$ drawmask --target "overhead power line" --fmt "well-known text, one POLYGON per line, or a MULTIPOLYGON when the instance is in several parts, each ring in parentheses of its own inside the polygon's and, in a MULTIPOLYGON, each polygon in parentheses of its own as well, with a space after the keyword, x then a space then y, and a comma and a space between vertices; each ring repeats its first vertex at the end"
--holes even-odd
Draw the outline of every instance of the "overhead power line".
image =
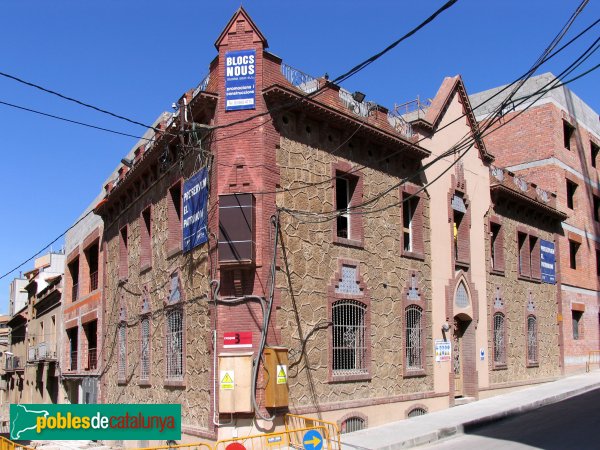
POLYGON ((25 80, 13 75, 0 71, 0 75, 18 82, 66 100, 91 109, 111 116, 145 128, 151 129, 158 133, 160 131, 151 126, 147 125, 143 123, 129 118, 98 107, 61 93, 44 87, 34 83, 25 80))

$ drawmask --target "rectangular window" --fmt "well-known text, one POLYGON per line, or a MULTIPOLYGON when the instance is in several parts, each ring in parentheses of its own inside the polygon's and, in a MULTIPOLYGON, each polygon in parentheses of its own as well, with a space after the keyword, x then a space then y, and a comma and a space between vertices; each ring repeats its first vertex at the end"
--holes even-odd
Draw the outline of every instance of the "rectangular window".
POLYGON ((67 335, 69 342, 69 354, 70 370, 75 372, 78 368, 78 327, 74 327, 67 330, 67 335))
POLYGON ((580 327, 582 316, 583 313, 579 311, 574 311, 573 309, 572 314, 572 318, 573 336, 573 340, 579 340, 580 338, 580 327))
POLYGON ((595 221, 599 222, 600 220, 600 198, 595 195, 593 195, 593 216, 595 221))
POLYGON ((572 145, 572 140, 574 133, 575 129, 571 124, 566 121, 563 120, 563 129, 564 147, 569 150, 571 150, 572 145))
POLYGON ((350 186, 350 182, 347 178, 337 177, 336 180, 336 202, 335 209, 341 212, 337 218, 337 236, 342 238, 349 239, 350 237, 350 212, 348 208, 350 205, 351 197, 350 186))
POLYGON ((594 143, 590 141, 591 153, 591 163, 592 167, 596 168, 597 166, 597 160, 598 154, 600 151, 600 147, 594 143))
POLYGON ((89 293, 97 289, 98 289, 98 278, 99 256, 99 245, 98 240, 85 251, 87 260, 89 272, 89 278, 90 282, 89 289, 89 293))
POLYGON ((168 204, 167 219, 168 217, 168 234, 167 251, 169 255, 182 249, 182 222, 181 205, 182 199, 181 182, 178 182, 170 188, 167 200, 168 204))
POLYGON ((97 367, 97 319, 83 325, 84 332, 88 345, 88 350, 86 370, 95 370, 97 367))
POLYGON ((575 196, 576 190, 578 186, 577 184, 569 180, 566 180, 567 203, 567 205, 568 209, 574 209, 575 201, 575 196))
POLYGON ((573 269, 577 269, 577 255, 580 245, 580 244, 574 241, 570 240, 569 241, 569 248, 570 268, 573 269))
POLYGON ((527 234, 518 231, 518 267, 520 275, 529 275, 530 260, 525 255, 529 256, 529 252, 527 250, 527 245, 528 241, 527 238, 527 234))
POLYGON ((124 382, 126 379, 126 355, 127 351, 126 342, 126 323, 121 323, 118 327, 118 378, 119 382, 124 382))
POLYGON ((414 242, 413 222, 417 209, 419 199, 416 197, 410 198, 409 194, 403 192, 403 201, 402 205, 403 213, 403 250, 409 252, 414 252, 414 242))
POLYGON ((500 261, 502 249, 500 248, 502 244, 500 237, 501 225, 496 223, 490 223, 491 227, 491 261, 492 269, 497 270, 504 270, 500 261))
POLYGON ((71 279, 72 280, 71 299, 74 302, 78 300, 79 290, 79 257, 76 257, 73 261, 68 264, 68 268, 71 279))
POLYGON ((596 258, 596 272, 598 277, 600 277, 600 250, 598 249, 595 250, 596 258))
POLYGON ((151 208, 149 207, 142 212, 140 223, 141 242, 140 255, 140 269, 144 270, 151 267, 152 261, 152 255, 151 240, 152 236, 151 229, 151 208))
POLYGON ((127 225, 120 229, 119 262, 119 275, 121 279, 127 278, 128 274, 128 238, 127 225))
POLYGON ((529 255, 530 273, 531 277, 537 279, 541 278, 540 253, 540 243, 539 239, 535 236, 529 236, 529 255))
POLYGON ((349 300, 341 300, 335 302, 332 306, 332 348, 333 356, 332 367, 333 375, 358 375, 367 373, 366 358, 366 326, 365 322, 366 310, 366 306, 360 302, 349 300))

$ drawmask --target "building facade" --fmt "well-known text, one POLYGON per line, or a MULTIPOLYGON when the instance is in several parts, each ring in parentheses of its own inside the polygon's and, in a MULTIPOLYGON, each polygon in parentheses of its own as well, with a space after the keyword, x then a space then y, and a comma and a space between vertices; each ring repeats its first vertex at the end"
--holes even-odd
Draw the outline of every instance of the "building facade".
POLYGON ((90 212, 97 202, 93 202, 78 220, 77 224, 69 230, 65 238, 66 265, 65 270, 65 288, 63 306, 63 336, 61 356, 62 380, 69 403, 98 403, 99 393, 99 376, 101 368, 99 361, 102 344, 102 300, 104 267, 102 229, 102 221, 98 216, 90 212))
MULTIPOLYGON (((561 330, 560 346, 562 355, 561 365, 566 373, 584 370, 590 351, 600 350, 599 316, 600 278, 600 190, 598 170, 598 154, 600 147, 600 125, 597 113, 568 88, 563 86, 549 90, 559 83, 551 73, 530 78, 516 94, 515 99, 504 111, 503 126, 486 138, 487 145, 496 157, 497 165, 526 178, 546 190, 557 193, 557 207, 568 214, 562 225, 556 245, 558 272, 557 280, 560 295, 558 317, 561 330), (542 96, 530 96, 540 88, 547 90, 542 96)), ((471 99, 476 108, 477 117, 481 120, 503 100, 503 95, 492 98, 503 87, 499 87, 473 95, 471 99)))
MULTIPOLYGON (((106 403, 182 403, 183 441, 224 438, 250 433, 255 423, 263 430, 277 429, 285 412, 315 415, 338 423, 345 432, 437 410, 558 376, 560 325, 557 285, 541 280, 541 242, 559 244, 556 235, 565 216, 557 208, 556 198, 540 187, 495 167, 494 155, 479 136, 477 122, 461 77, 446 78, 432 102, 406 114, 375 104, 326 80, 302 73, 267 51, 267 40, 241 7, 215 42, 218 54, 209 66, 209 76, 179 99, 176 113, 162 115, 109 182, 95 210, 104 223, 97 235, 103 251, 102 334, 100 401, 106 403), (466 136, 471 143, 468 152, 447 152, 466 136)), ((81 268, 67 273, 67 293, 81 278, 81 268)), ((84 247, 68 257, 71 266, 84 247)))

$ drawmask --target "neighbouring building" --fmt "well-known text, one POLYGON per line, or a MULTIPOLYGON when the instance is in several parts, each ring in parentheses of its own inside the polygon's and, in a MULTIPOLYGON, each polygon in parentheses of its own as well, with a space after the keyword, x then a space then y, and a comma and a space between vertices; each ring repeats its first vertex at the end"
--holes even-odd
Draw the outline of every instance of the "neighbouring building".
MULTIPOLYGON (((559 375, 557 287, 541 277, 541 242, 555 244, 563 215, 557 208, 556 196, 496 166, 493 153, 479 137, 478 126, 461 77, 446 78, 432 102, 409 111, 390 110, 328 81, 302 73, 267 51, 267 41, 243 8, 238 9, 214 44, 218 53, 209 66, 209 76, 179 99, 177 112, 160 116, 153 129, 131 151, 94 210, 104 221, 98 236, 103 251, 102 334, 100 401, 106 403, 181 403, 183 441, 226 438, 250 433, 255 424, 267 431, 281 426, 285 412, 313 415, 339 423, 346 432, 437 410, 527 384, 546 381, 559 375), (445 152, 467 135, 474 148, 460 157, 445 152)), ((67 271, 67 292, 74 285, 73 276, 82 270, 67 271)), ((70 262, 85 249, 70 251, 70 262)))
POLYGON ((8 326, 8 322, 11 317, 7 315, 0 315, 0 415, 5 418, 7 410, 5 406, 7 404, 6 399, 7 386, 6 371, 6 352, 8 351, 9 347, 10 328, 8 326))
POLYGON ((28 293, 28 299, 23 308, 15 313, 7 324, 11 328, 6 363, 8 398, 11 403, 60 403, 61 389, 59 381, 58 350, 61 337, 59 325, 62 321, 61 297, 62 293, 62 281, 65 259, 64 253, 51 252, 34 260, 34 269, 24 273, 28 283, 22 288, 28 293))
POLYGON ((28 296, 27 292, 24 288, 28 283, 27 279, 21 277, 17 277, 12 280, 10 284, 9 293, 9 315, 12 316, 18 311, 20 311, 27 303, 28 296))
MULTIPOLYGON (((558 298, 558 318, 561 336, 560 342, 563 370, 569 372, 584 370, 590 352, 600 350, 600 319, 599 310, 600 288, 600 181, 599 174, 600 128, 599 115, 565 85, 555 88, 560 82, 552 74, 546 73, 531 78, 518 90, 511 103, 504 109, 503 126, 485 138, 489 149, 496 157, 496 164, 535 183, 543 189, 557 193, 557 207, 569 214, 563 221, 556 247, 558 298), (542 95, 531 95, 540 89, 547 91, 542 95)), ((500 92, 502 86, 470 96, 479 120, 483 120, 507 95, 500 92)))
POLYGON ((62 327, 63 337, 61 350, 61 375, 66 394, 66 403, 98 403, 100 369, 99 359, 102 346, 102 299, 104 268, 102 230, 102 220, 91 211, 98 201, 94 201, 78 219, 76 224, 66 233, 65 242, 66 263, 65 268, 65 290, 63 296, 63 318, 62 327))

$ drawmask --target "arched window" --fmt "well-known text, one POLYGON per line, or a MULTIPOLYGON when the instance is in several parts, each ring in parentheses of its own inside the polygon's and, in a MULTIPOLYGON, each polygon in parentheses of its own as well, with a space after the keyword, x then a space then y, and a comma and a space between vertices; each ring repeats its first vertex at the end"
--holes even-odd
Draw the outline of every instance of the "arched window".
POLYGON ((421 407, 415 407, 411 409, 407 415, 408 419, 409 418, 420 416, 427 414, 427 410, 425 408, 421 407))
POLYGON ((141 318, 140 322, 141 332, 141 343, 140 366, 140 379, 145 381, 149 381, 150 371, 150 319, 146 316, 141 318))
POLYGON ((361 302, 349 300, 341 300, 333 303, 332 310, 333 356, 332 367, 334 375, 343 375, 362 374, 367 373, 366 350, 366 327, 365 322, 366 306, 361 302))
POLYGON ((361 417, 353 416, 355 417, 350 417, 343 421, 341 425, 341 434, 349 433, 361 430, 366 428, 365 420, 361 417))
POLYGON ((415 305, 411 305, 406 308, 405 313, 406 339, 406 352, 405 357, 407 370, 423 370, 422 351, 422 308, 415 305))
POLYGON ((460 308, 464 308, 468 307, 470 303, 468 294, 464 281, 460 281, 459 285, 456 291, 455 298, 455 302, 456 306, 460 308))
POLYGON ((167 372, 167 380, 175 380, 179 381, 183 380, 183 316, 182 309, 177 307, 168 310, 166 315, 167 323, 166 346, 167 372))
POLYGON ((537 364, 538 360, 538 352, 537 329, 537 320, 535 316, 531 315, 527 319, 527 360, 529 364, 537 364))
POLYGON ((493 344, 493 356, 495 365, 506 365, 506 346, 505 323, 505 316, 501 313, 495 313, 493 317, 493 335, 494 339, 493 344))

